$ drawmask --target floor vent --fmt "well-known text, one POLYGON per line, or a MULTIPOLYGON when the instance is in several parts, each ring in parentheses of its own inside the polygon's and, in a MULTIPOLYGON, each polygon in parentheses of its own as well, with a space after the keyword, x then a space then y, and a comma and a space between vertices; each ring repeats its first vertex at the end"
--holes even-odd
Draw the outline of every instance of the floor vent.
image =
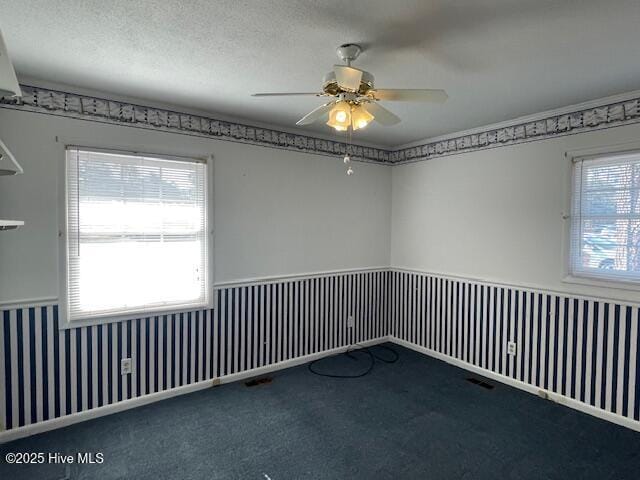
POLYGON ((490 390, 494 388, 494 386, 482 380, 475 378, 467 378, 467 381, 484 388, 490 390))
POLYGON ((263 377, 265 378, 253 379, 246 382, 245 381, 245 385, 248 387, 252 387, 257 386, 263 384, 268 384, 272 382, 272 378, 270 377, 263 377))

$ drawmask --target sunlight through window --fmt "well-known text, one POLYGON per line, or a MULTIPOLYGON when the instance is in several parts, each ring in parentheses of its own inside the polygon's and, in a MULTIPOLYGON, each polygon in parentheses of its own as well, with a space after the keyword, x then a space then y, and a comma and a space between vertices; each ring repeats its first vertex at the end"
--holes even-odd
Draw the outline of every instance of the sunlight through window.
POLYGON ((103 152, 71 148, 67 152, 67 233, 68 311, 71 320, 181 307, 202 306, 208 302, 207 283, 207 246, 206 164, 195 161, 183 161, 145 156, 103 152))

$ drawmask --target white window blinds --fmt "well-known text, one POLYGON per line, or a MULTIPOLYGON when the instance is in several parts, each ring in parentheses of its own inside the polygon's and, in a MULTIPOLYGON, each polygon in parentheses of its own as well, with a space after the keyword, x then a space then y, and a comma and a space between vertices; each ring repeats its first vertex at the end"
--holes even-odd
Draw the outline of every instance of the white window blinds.
POLYGON ((103 152, 69 147, 66 158, 67 188, 67 305, 69 320, 86 319, 161 310, 202 306, 208 303, 207 177, 205 163, 167 159, 133 154, 103 152))
POLYGON ((571 250, 571 271, 573 275, 632 282, 640 282, 640 153, 626 153, 579 159, 574 163, 571 250))

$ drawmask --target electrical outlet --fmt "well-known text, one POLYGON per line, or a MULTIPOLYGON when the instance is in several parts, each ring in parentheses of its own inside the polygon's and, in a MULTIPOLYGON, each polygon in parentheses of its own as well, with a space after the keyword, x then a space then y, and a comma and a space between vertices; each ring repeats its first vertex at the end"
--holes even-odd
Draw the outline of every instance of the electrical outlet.
POLYGON ((507 347, 507 353, 510 355, 516 355, 516 343, 512 341, 509 341, 507 347))
POLYGON ((132 372, 132 362, 131 358, 125 358, 121 359, 121 375, 125 375, 133 373, 132 372))
POLYGON ((349 316, 347 322, 348 329, 349 328, 353 328, 354 324, 354 320, 353 316, 349 316))

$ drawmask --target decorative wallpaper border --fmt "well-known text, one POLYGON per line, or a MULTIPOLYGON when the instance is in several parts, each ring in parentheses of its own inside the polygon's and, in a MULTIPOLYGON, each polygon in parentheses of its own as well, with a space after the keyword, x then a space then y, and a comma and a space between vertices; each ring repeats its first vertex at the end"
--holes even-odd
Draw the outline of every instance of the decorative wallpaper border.
MULTIPOLYGON (((22 85, 23 98, 0 98, 0 108, 14 109, 100 122, 211 138, 322 155, 343 155, 347 147, 345 143, 271 129, 258 127, 191 114, 32 86, 22 85)), ((393 150, 355 145, 349 147, 350 154, 361 161, 390 165, 417 162, 445 156, 576 134, 640 122, 640 97, 633 98, 582 109, 577 107, 573 112, 546 115, 541 113, 540 118, 519 122, 515 121, 500 127, 489 127, 485 130, 467 134, 447 136, 439 140, 415 146, 393 150)))
MULTIPOLYGON (((322 139, 314 137, 247 125, 196 115, 84 95, 25 85, 21 85, 23 96, 19 98, 0 98, 0 107, 63 116, 73 118, 191 135, 303 152, 324 155, 344 155, 346 147, 345 142, 322 139)), ((361 161, 388 164, 390 152, 377 148, 355 145, 350 145, 349 152, 361 161)))
POLYGON ((514 123, 498 128, 489 129, 475 133, 457 136, 453 135, 448 138, 390 152, 390 163, 395 164, 408 163, 427 160, 433 158, 534 141, 574 134, 640 122, 640 98, 632 99, 545 117, 520 123, 514 123))

